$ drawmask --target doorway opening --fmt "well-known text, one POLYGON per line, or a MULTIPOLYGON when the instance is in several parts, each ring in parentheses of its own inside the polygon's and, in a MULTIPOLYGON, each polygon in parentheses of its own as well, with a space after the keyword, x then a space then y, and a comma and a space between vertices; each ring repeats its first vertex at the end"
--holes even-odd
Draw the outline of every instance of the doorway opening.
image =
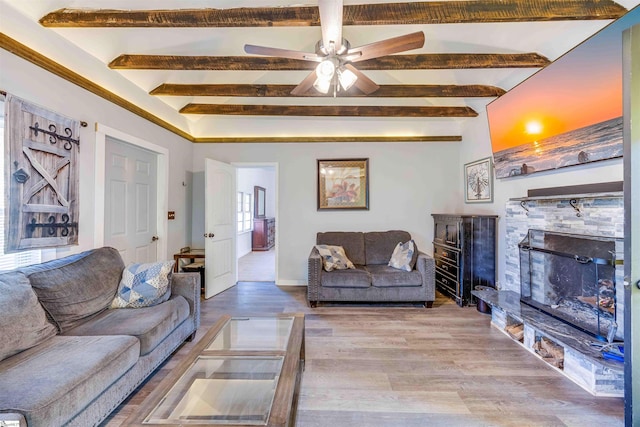
POLYGON ((237 240, 238 282, 276 282, 277 278, 277 248, 276 237, 278 226, 276 219, 277 215, 277 165, 273 163, 234 164, 237 168, 237 210, 238 214, 237 227, 237 240))

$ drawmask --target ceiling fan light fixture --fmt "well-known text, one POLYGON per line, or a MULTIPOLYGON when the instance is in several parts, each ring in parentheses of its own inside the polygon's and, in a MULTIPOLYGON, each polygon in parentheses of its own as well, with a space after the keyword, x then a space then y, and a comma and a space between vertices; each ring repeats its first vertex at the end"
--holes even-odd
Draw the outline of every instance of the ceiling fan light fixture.
POLYGON ((337 72, 339 82, 342 88, 346 91, 350 89, 357 80, 357 75, 350 70, 343 67, 340 67, 337 72))
POLYGON ((328 80, 320 78, 317 78, 314 83, 313 86, 317 91, 321 93, 326 94, 328 93, 331 85, 332 80, 330 79, 328 80))
POLYGON ((318 79, 328 81, 326 82, 331 82, 335 73, 336 69, 336 65, 334 61, 330 59, 326 59, 320 62, 316 68, 316 74, 318 79))

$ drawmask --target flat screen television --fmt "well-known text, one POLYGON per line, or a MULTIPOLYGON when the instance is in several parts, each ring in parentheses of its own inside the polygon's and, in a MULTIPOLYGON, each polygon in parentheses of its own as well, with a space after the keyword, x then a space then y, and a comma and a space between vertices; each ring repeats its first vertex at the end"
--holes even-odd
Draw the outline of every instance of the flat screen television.
POLYGON ((501 178, 516 176, 621 157, 623 151, 622 31, 640 22, 640 7, 636 7, 625 15, 488 105, 487 110, 496 177, 501 178))

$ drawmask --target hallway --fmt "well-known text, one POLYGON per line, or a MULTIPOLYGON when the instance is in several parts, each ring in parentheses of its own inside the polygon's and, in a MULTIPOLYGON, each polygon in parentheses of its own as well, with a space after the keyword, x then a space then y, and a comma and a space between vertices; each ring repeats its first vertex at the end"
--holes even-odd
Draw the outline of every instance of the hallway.
POLYGON ((245 255, 238 259, 238 282, 275 282, 275 249, 272 249, 268 251, 253 251, 245 255))

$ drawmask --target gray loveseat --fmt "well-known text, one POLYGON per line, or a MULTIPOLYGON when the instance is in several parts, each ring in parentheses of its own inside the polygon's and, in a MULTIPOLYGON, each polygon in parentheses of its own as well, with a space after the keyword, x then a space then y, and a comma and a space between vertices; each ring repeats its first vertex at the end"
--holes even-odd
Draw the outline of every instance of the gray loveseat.
POLYGON ((387 265, 398 242, 406 242, 412 238, 407 231, 394 230, 382 232, 317 232, 316 245, 334 245, 343 247, 347 256, 354 264, 356 269, 326 271, 323 267, 322 258, 314 245, 308 259, 308 300, 311 307, 315 307, 320 302, 421 302, 430 308, 435 300, 435 263, 433 258, 425 253, 419 252, 415 268, 411 271, 398 270, 387 265))
POLYGON ((168 357, 187 339, 192 338, 199 324, 200 308, 200 276, 196 273, 173 274, 171 286, 171 298, 157 305, 143 308, 108 308, 117 291, 124 265, 119 252, 112 248, 100 248, 52 261, 5 273, 0 275, 0 404, 0 421, 19 420, 21 426, 37 427, 42 426, 50 427, 66 425, 86 427, 99 424, 168 357))

